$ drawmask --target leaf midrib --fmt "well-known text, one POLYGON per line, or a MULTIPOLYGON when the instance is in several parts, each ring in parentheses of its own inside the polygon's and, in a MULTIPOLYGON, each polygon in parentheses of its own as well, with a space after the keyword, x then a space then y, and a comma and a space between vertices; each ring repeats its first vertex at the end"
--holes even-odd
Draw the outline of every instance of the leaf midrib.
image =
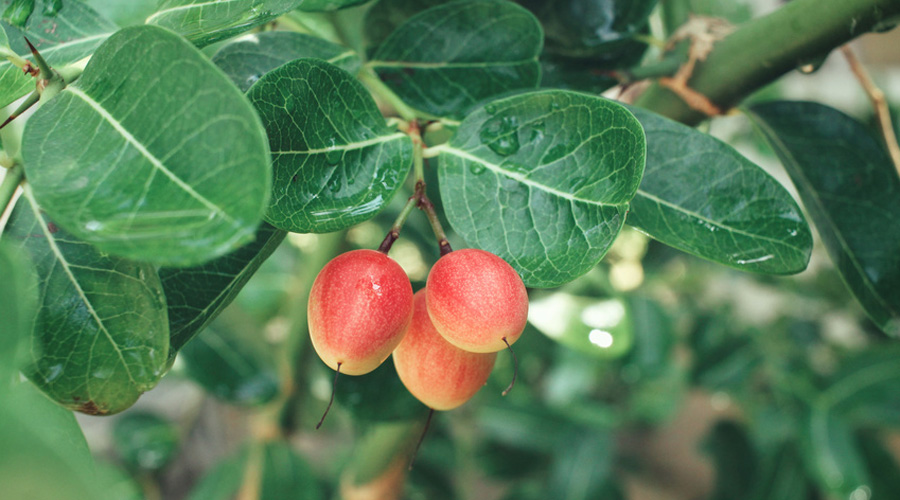
POLYGON ((170 170, 152 153, 141 143, 114 117, 96 101, 77 87, 69 86, 63 91, 68 91, 86 103, 108 123, 133 147, 150 162, 152 166, 162 173, 180 188, 208 209, 220 216, 229 223, 235 226, 239 225, 226 211, 203 196, 192 187, 170 170))
POLYGON ((366 66, 376 68, 380 67, 385 68, 411 68, 428 69, 459 68, 482 68, 510 66, 515 66, 538 62, 537 57, 513 61, 483 61, 461 62, 451 62, 447 61, 443 62, 413 61, 389 60, 373 60, 368 62, 366 66))
POLYGON ((292 154, 325 154, 336 151, 347 151, 359 149, 400 139, 407 136, 404 132, 398 132, 390 135, 376 137, 363 141, 353 142, 345 144, 306 150, 273 150, 271 154, 283 154, 287 155, 292 154))
POLYGON ((523 175, 500 168, 500 166, 478 157, 445 144, 430 149, 436 152, 451 154, 465 160, 477 163, 497 174, 499 174, 535 189, 541 190, 563 199, 603 207, 619 207, 627 205, 627 201, 620 203, 606 203, 574 196, 574 195, 536 182, 528 179, 523 175))
POLYGON ((238 2, 247 0, 210 0, 210 1, 187 4, 160 10, 152 14, 145 19, 145 24, 151 24, 153 19, 157 17, 181 10, 186 10, 196 8, 200 8, 213 5, 220 5, 238 2))

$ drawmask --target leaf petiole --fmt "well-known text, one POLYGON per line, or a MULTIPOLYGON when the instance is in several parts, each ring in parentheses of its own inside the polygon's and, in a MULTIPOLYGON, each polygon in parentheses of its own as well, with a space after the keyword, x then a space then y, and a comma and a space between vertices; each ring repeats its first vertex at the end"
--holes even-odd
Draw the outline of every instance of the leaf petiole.
POLYGON ((357 75, 359 80, 367 86, 369 90, 391 106, 403 120, 411 122, 417 119, 417 113, 389 88, 385 85, 370 66, 364 66, 357 75))
POLYGON ((20 164, 15 164, 7 170, 5 176, 0 184, 0 210, 0 214, 5 213, 8 207, 12 201, 19 186, 24 179, 24 173, 20 164))

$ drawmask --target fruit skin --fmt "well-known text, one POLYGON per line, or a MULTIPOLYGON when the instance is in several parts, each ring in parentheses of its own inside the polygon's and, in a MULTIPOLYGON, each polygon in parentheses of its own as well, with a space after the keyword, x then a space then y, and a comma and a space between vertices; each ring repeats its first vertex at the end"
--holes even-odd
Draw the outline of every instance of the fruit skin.
POLYGON ((412 287, 403 269, 385 254, 372 250, 355 250, 337 256, 322 269, 312 285, 308 305, 308 322, 311 341, 320 358, 334 370, 340 362, 340 373, 351 375, 362 375, 375 369, 388 357, 406 333, 412 317, 413 301, 412 287))
POLYGON ((407 334, 394 352, 392 357, 399 377, 410 393, 426 405, 436 410, 448 410, 458 407, 470 399, 486 382, 493 368, 497 353, 474 353, 457 348, 445 340, 435 329, 427 312, 424 288, 414 295, 414 312, 411 325, 407 334))
POLYGON ((527 292, 521 279, 514 269, 500 257, 486 251, 475 249, 463 249, 451 252, 439 259, 430 272, 426 284, 426 295, 428 312, 435 327, 448 342, 462 349, 473 352, 495 352, 506 348, 503 338, 511 345, 519 338, 527 322, 528 300, 527 292))

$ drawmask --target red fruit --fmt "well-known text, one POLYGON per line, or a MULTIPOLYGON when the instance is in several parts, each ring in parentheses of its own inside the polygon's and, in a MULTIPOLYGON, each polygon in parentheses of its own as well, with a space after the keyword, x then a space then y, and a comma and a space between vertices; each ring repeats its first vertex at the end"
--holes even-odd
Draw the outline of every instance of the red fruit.
POLYGON ((514 269, 500 257, 485 251, 474 249, 462 249, 450 253, 440 258, 429 273, 426 286, 427 309, 434 326, 447 341, 464 350, 483 353, 499 351, 514 343, 521 334, 527 321, 528 299, 524 284, 514 269))
POLYGON ((445 340, 434 327, 428 314, 425 301, 425 290, 421 290, 414 295, 414 312, 412 322, 407 334, 393 353, 393 359, 399 378, 410 392, 424 404, 436 410, 448 410, 458 407, 470 399, 486 382, 494 365, 497 353, 474 353, 457 348, 445 340))
POLYGON ((329 262, 320 272, 312 286, 308 306, 309 333, 313 346, 321 359, 331 368, 350 375, 361 375, 374 370, 385 360, 401 341, 407 330, 412 317, 413 297, 411 285, 403 269, 385 254, 371 250, 355 250, 340 255, 329 262))

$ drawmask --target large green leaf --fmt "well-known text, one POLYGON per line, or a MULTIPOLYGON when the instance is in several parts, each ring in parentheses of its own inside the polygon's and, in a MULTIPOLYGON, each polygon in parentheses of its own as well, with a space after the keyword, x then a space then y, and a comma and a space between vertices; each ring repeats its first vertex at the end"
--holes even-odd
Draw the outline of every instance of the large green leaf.
POLYGON ((116 420, 112 430, 112 440, 115 450, 129 468, 136 471, 155 471, 161 469, 174 458, 179 444, 179 433, 177 428, 170 422, 164 418, 153 413, 139 412, 128 412, 116 420))
POLYGON ((185 370, 189 377, 198 383, 211 394, 229 403, 248 406, 265 404, 277 396, 281 388, 274 355, 257 332, 251 329, 239 329, 229 322, 219 320, 211 324, 205 331, 181 349, 180 358, 185 363, 185 370))
POLYGON ((266 73, 290 61, 300 58, 315 58, 322 59, 351 73, 356 73, 361 63, 359 56, 352 50, 314 36, 300 33, 280 31, 270 31, 241 37, 221 48, 211 60, 224 71, 241 90, 245 92, 266 73))
MULTIPOLYGON (((48 63, 55 68, 78 61, 88 56, 108 37, 118 28, 89 7, 76 0, 66 0, 64 8, 57 11, 48 11, 46 7, 51 4, 52 0, 36 0, 34 12, 23 26, 15 26, 0 21, 0 26, 6 33, 11 51, 33 61, 24 37, 28 37, 48 63)), ((14 65, 5 57, 0 57, 0 107, 5 107, 18 98, 35 89, 35 80, 14 65)), ((0 9, 5 9, 11 2, 7 0, 0 3, 0 9)), ((0 56, 5 51, 0 45, 0 56)))
POLYGON ((545 335, 558 342, 569 347, 600 359, 616 359, 628 353, 633 345, 635 333, 634 321, 627 302, 619 298, 600 299, 593 297, 574 296, 563 292, 558 292, 530 301, 528 315, 529 322, 545 335))
POLYGON ((198 50, 170 31, 148 25, 123 29, 110 38, 92 58, 79 81, 42 106, 27 122, 23 144, 26 175, 39 202, 57 224, 103 251, 128 258, 173 266, 195 265, 224 254, 251 240, 266 207, 271 173, 266 139, 256 114, 240 91, 198 50))
POLYGON ((161 26, 175 31, 200 47, 229 38, 272 20, 283 14, 292 10, 301 4, 304 0, 161 0, 158 9, 146 19, 146 23, 161 26))
POLYGON ((174 356, 188 341, 201 331, 231 303, 239 292, 260 266, 282 242, 286 233, 264 223, 257 232, 255 241, 226 255, 197 267, 183 268, 159 268, 159 274, 167 300, 168 316, 170 328, 170 358, 174 356))
POLYGON ((16 387, 11 394, 0 394, 0 481, 3 491, 2 498, 17 499, 48 499, 59 500, 108 499, 103 485, 93 474, 93 461, 82 433, 72 413, 54 405, 31 387, 29 382, 16 387))
POLYGON ((298 59, 269 72, 249 90, 248 95, 261 116, 270 141, 275 174, 272 202, 266 215, 267 221, 281 229, 297 232, 330 232, 349 227, 372 217, 389 202, 406 177, 412 158, 412 143, 408 136, 388 126, 368 91, 349 73, 319 59, 298 59))
POLYGON ((204 476, 189 496, 189 500, 231 500, 240 487, 248 459, 258 460, 260 465, 260 479, 259 500, 319 500, 325 497, 321 487, 318 483, 308 463, 285 442, 274 442, 241 450, 238 454, 219 463, 204 476))
POLYGON ((821 489, 837 498, 854 498, 854 492, 869 487, 870 479, 859 445, 850 427, 833 413, 825 409, 814 408, 810 413, 801 432, 800 439, 806 468, 821 489))
POLYGON ((773 178, 728 145, 708 135, 643 109, 633 107, 632 111, 642 124, 647 137, 647 163, 642 182, 629 211, 626 222, 664 243, 695 255, 745 271, 775 274, 797 273, 806 268, 812 248, 812 236, 800 209, 789 193, 773 178))
POLYGON ((548 53, 573 57, 591 58, 598 64, 607 64, 616 58, 623 50, 628 51, 628 46, 636 43, 631 39, 647 25, 649 16, 657 3, 657 0, 519 0, 519 2, 534 13, 541 22, 546 36, 546 49, 548 53))
POLYGON ((19 368, 23 353, 21 347, 24 341, 31 332, 34 315, 37 309, 37 277, 30 263, 19 248, 14 248, 5 241, 0 245, 0 302, 3 306, 3 328, 0 332, 0 392, 4 392, 19 368))
POLYGON ((628 110, 614 102, 584 94, 555 90, 529 93, 498 100, 476 110, 465 119, 449 143, 438 147, 440 188, 444 208, 451 225, 470 245, 495 253, 509 262, 522 276, 528 287, 553 287, 572 280, 590 270, 604 255, 623 226, 624 215, 640 181, 644 166, 645 140, 640 124, 628 110))
POLYGON ((67 408, 91 414, 108 414, 121 411, 133 404, 141 394, 155 386, 165 370, 168 348, 168 325, 162 288, 152 265, 134 263, 104 254, 67 233, 43 216, 27 185, 11 216, 3 238, 22 248, 30 257, 39 278, 39 307, 34 323, 32 358, 25 370, 28 377, 51 398, 67 408))
POLYGON ((379 77, 408 105, 429 115, 445 117, 462 117, 472 107, 488 98, 512 91, 536 87, 540 79, 540 67, 538 60, 543 38, 539 23, 526 9, 505 1, 478 0, 455 2, 435 7, 415 15, 397 29, 380 45, 367 65, 374 68, 379 77))
POLYGON ((885 150, 863 125, 852 118, 832 108, 812 102, 773 102, 752 106, 750 115, 778 155, 793 181, 832 259, 852 292, 875 323, 884 331, 895 336, 900 336, 900 224, 896 223, 900 210, 900 178, 885 150))
POLYGON ((844 362, 839 370, 831 376, 827 386, 819 396, 820 405, 830 408, 844 419, 855 424, 900 427, 900 346, 890 345, 863 350, 844 362))

